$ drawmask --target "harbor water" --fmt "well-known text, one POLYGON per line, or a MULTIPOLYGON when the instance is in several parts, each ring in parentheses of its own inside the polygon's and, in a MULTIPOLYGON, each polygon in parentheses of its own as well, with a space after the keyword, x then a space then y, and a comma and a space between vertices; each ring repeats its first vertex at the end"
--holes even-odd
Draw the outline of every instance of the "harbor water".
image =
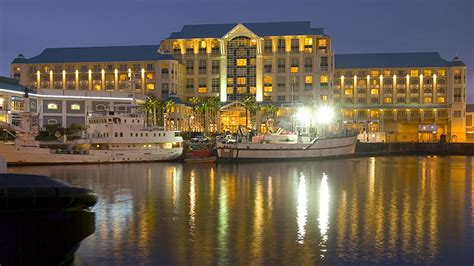
POLYGON ((462 156, 431 157, 419 156, 394 157, 373 157, 314 161, 234 164, 194 163, 149 163, 19 167, 10 167, 9 172, 48 175, 76 186, 92 189, 98 194, 98 202, 93 210, 96 214, 96 232, 83 241, 76 254, 75 265, 90 265, 223 264, 370 264, 390 263, 397 264, 433 264, 472 265, 474 261, 474 205, 474 158, 462 156))

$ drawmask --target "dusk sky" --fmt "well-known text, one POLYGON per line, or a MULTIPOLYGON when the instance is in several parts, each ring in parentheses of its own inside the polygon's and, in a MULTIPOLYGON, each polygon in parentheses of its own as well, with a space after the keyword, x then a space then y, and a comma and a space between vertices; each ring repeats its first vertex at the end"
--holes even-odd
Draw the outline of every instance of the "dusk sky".
POLYGON ((358 0, 306 1, 297 0, 287 1, 275 0, 271 1, 253 0, 238 1, 212 0, 173 1, 149 0, 81 0, 77 1, 59 0, 0 0, 0 75, 9 76, 9 65, 18 53, 23 53, 28 58, 39 54, 48 47, 104 46, 146 44, 157 44, 174 31, 179 31, 184 24, 199 24, 241 22, 302 21, 311 21, 313 27, 325 27, 325 33, 332 37, 335 53, 399 52, 439 51, 443 58, 451 60, 457 54, 468 66, 468 102, 474 102, 473 86, 474 82, 474 0, 358 0))

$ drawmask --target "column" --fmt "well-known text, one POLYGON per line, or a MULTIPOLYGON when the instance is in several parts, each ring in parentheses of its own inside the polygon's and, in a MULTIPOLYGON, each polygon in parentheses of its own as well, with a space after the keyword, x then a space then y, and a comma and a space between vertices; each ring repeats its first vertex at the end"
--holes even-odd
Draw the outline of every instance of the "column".
POLYGON ((75 90, 79 90, 79 72, 76 68, 75 73, 75 90))
POLYGON ((225 43, 223 39, 219 39, 220 53, 221 53, 220 60, 220 101, 223 102, 227 102, 227 63, 226 50, 225 43))
POLYGON ((114 72, 114 89, 117 93, 118 89, 118 69, 115 69, 114 72))
POLYGON ((92 89, 92 72, 90 68, 88 71, 88 90, 91 91, 92 89))
POLYGON ((101 91, 104 91, 105 89, 105 71, 103 68, 101 71, 101 91))
MULTIPOLYGON (((256 101, 258 102, 262 102, 263 100, 263 62, 262 45, 262 41, 259 37, 257 40, 257 45, 256 66, 256 101)), ((272 87, 274 83, 275 83, 272 79, 272 87)))
POLYGON ((62 89, 65 90, 67 89, 66 78, 66 72, 64 69, 62 72, 62 89))

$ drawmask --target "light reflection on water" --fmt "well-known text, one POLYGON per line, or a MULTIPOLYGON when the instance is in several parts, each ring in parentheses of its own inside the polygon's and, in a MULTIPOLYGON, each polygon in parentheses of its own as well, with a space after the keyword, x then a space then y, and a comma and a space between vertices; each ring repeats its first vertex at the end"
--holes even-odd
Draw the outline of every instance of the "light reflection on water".
POLYGON ((188 264, 192 263, 215 264, 263 264, 378 263, 408 263, 471 264, 474 260, 473 253, 474 209, 472 157, 383 157, 308 162, 246 164, 186 164, 174 163, 128 164, 10 168, 10 171, 50 175, 73 184, 93 189, 98 193, 99 200, 94 209, 97 215, 96 232, 84 241, 77 253, 78 264, 188 264))

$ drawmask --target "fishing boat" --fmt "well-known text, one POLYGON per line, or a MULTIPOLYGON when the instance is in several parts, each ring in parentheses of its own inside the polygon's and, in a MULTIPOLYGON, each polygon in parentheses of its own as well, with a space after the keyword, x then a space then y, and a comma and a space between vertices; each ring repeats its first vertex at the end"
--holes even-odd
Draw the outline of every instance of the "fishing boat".
POLYGON ((167 131, 162 128, 144 127, 144 117, 138 113, 119 113, 112 111, 108 111, 102 114, 90 114, 87 118, 87 128, 83 138, 68 143, 60 148, 45 145, 35 140, 35 136, 28 127, 28 122, 31 118, 29 113, 22 114, 22 120, 24 127, 2 126, 6 130, 14 130, 16 138, 13 143, 0 143, 0 155, 10 164, 65 164, 98 163, 137 162, 162 161, 176 160, 183 154, 183 140, 178 131, 167 131))
POLYGON ((300 136, 295 133, 280 132, 276 133, 258 136, 254 136, 250 142, 243 139, 235 143, 217 143, 217 153, 219 161, 250 161, 273 160, 287 160, 310 159, 316 159, 332 157, 345 157, 354 155, 357 138, 356 134, 348 133, 337 133, 324 137, 316 137, 300 136))

